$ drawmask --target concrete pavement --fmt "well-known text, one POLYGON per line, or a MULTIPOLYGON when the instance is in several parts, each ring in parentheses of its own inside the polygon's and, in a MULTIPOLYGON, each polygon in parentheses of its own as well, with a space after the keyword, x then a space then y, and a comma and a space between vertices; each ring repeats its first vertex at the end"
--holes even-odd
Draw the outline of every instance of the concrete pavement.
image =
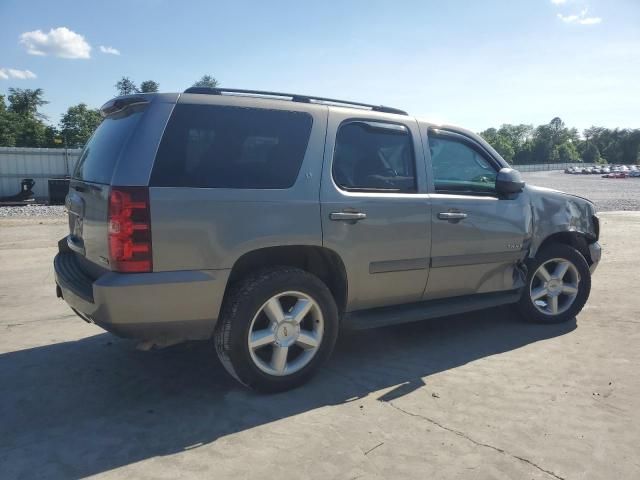
POLYGON ((640 478, 640 256, 640 213, 602 213, 603 260, 594 278, 591 298, 576 322, 552 326, 525 324, 507 307, 415 324, 342 335, 331 361, 310 384, 291 392, 266 397, 247 391, 228 378, 208 343, 187 344, 153 352, 138 352, 133 342, 117 338, 79 319, 55 296, 51 263, 57 239, 63 236, 67 225, 60 219, 2 219, 0 230, 0 478, 76 478, 96 475, 101 478, 277 478, 281 479, 430 478, 522 478, 561 479, 640 478))

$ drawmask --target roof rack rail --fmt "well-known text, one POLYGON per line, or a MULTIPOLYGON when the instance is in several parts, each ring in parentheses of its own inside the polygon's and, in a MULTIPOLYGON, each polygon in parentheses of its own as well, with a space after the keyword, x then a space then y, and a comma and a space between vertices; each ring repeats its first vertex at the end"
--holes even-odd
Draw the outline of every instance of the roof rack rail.
POLYGON ((280 97, 289 98, 291 101, 303 103, 328 103, 338 105, 354 106, 358 107, 367 108, 373 111, 403 115, 408 115, 407 111, 381 105, 375 105, 358 102, 348 101, 322 97, 305 95, 277 92, 264 91, 214 87, 189 87, 183 93, 189 93, 215 95, 221 95, 227 93, 233 94, 252 95, 270 97, 280 97))

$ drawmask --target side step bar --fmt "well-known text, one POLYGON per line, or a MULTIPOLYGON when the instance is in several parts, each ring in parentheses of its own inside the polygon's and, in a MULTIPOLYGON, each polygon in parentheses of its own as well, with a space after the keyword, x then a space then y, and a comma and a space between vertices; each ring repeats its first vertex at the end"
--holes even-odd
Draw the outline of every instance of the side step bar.
POLYGON ((384 307, 348 312, 343 316, 343 327, 352 330, 359 330, 406 323, 469 312, 517 302, 521 294, 521 289, 511 291, 461 296, 395 306, 384 307))

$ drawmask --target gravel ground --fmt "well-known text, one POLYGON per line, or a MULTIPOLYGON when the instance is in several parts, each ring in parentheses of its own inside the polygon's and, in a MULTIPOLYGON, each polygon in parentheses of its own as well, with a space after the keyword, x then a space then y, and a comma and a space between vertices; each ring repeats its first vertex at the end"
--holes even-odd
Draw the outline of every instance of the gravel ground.
POLYGON ((34 204, 36 205, 18 206, 0 206, 0 218, 9 217, 60 217, 64 215, 64 206, 60 205, 50 205, 34 204))
MULTIPOLYGON (((640 210, 640 178, 614 179, 604 179, 597 175, 568 175, 560 171, 524 172, 523 177, 527 183, 559 190, 589 198, 595 203, 599 211, 625 211, 640 210)), ((60 205, 30 205, 13 207, 0 206, 0 217, 60 217, 64 215, 64 207, 60 205)))
POLYGON ((595 203, 598 211, 623 211, 640 210, 640 178, 610 179, 603 178, 599 175, 573 175, 565 174, 561 171, 547 171, 543 172, 528 172, 522 174, 525 181, 531 184, 555 189, 588 198, 595 203))

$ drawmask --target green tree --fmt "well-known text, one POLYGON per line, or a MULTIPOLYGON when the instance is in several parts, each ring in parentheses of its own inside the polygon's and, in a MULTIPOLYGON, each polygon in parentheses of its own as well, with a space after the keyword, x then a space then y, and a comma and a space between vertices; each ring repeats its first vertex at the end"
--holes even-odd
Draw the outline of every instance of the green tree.
POLYGON ((513 163, 515 152, 515 150, 510 137, 503 132, 504 124, 499 131, 494 128, 491 128, 486 130, 480 134, 508 163, 513 163))
POLYGON ((44 93, 42 89, 24 89, 10 88, 8 97, 9 105, 5 105, 4 95, 0 102, 0 146, 39 147, 47 146, 47 128, 42 119, 47 117, 38 111, 38 108, 48 103, 43 97, 44 93))
POLYGON ((140 92, 143 93, 154 93, 159 91, 159 83, 156 82, 152 80, 146 80, 148 81, 143 81, 140 85, 140 92))
POLYGON ((118 95, 128 95, 138 93, 138 88, 132 80, 125 76, 123 76, 115 85, 115 87, 118 91, 118 95))
POLYGON ((554 148, 553 158, 562 163, 576 162, 580 161, 580 157, 578 152, 574 144, 570 141, 567 141, 555 147, 554 148))
POLYGON ((9 93, 8 98, 9 104, 8 111, 21 115, 42 119, 46 119, 46 116, 38 112, 39 107, 43 106, 49 103, 49 102, 43 99, 44 92, 41 88, 35 89, 29 89, 9 88, 9 93))
POLYGON ((209 75, 204 75, 200 80, 196 81, 193 85, 193 87, 204 87, 215 88, 220 85, 219 84, 219 83, 213 76, 209 75))
POLYGON ((563 139, 564 133, 566 130, 564 122, 558 117, 554 117, 549 123, 548 125, 552 140, 556 146, 561 143, 563 139))
POLYGON ((43 142, 42 146, 49 148, 56 148, 62 146, 56 143, 55 139, 60 137, 60 132, 56 127, 48 124, 45 128, 43 142))
POLYGON ((560 117, 554 117, 549 123, 537 126, 504 124, 499 128, 490 128, 480 133, 506 160, 515 164, 530 164, 552 162, 625 163, 640 162, 640 129, 610 129, 594 126, 584 130, 582 139, 576 128, 568 128, 560 117))
POLYGON ((531 138, 533 131, 533 126, 525 124, 515 125, 507 124, 503 124, 498 131, 499 135, 507 139, 515 151, 521 149, 526 141, 531 138))
POLYGON ((532 157, 533 163, 546 163, 550 162, 552 163, 557 161, 557 151, 555 147, 554 137, 556 133, 552 127, 548 124, 544 125, 541 125, 536 128, 533 138, 532 149, 532 157))
POLYGON ((15 129, 14 138, 15 143, 14 146, 19 147, 42 147, 46 146, 46 127, 42 121, 37 118, 29 116, 14 114, 13 119, 15 129))
POLYGON ((7 111, 4 95, 0 95, 0 146, 15 146, 15 134, 13 125, 11 121, 10 115, 7 111))
POLYGON ((585 141, 584 151, 582 153, 582 160, 586 163, 606 163, 606 159, 604 162, 596 145, 589 141, 585 141))
POLYGON ((102 120, 99 109, 89 109, 86 104, 81 103, 68 108, 67 112, 63 115, 60 124, 60 131, 66 141, 67 147, 78 147, 84 145, 102 120))

